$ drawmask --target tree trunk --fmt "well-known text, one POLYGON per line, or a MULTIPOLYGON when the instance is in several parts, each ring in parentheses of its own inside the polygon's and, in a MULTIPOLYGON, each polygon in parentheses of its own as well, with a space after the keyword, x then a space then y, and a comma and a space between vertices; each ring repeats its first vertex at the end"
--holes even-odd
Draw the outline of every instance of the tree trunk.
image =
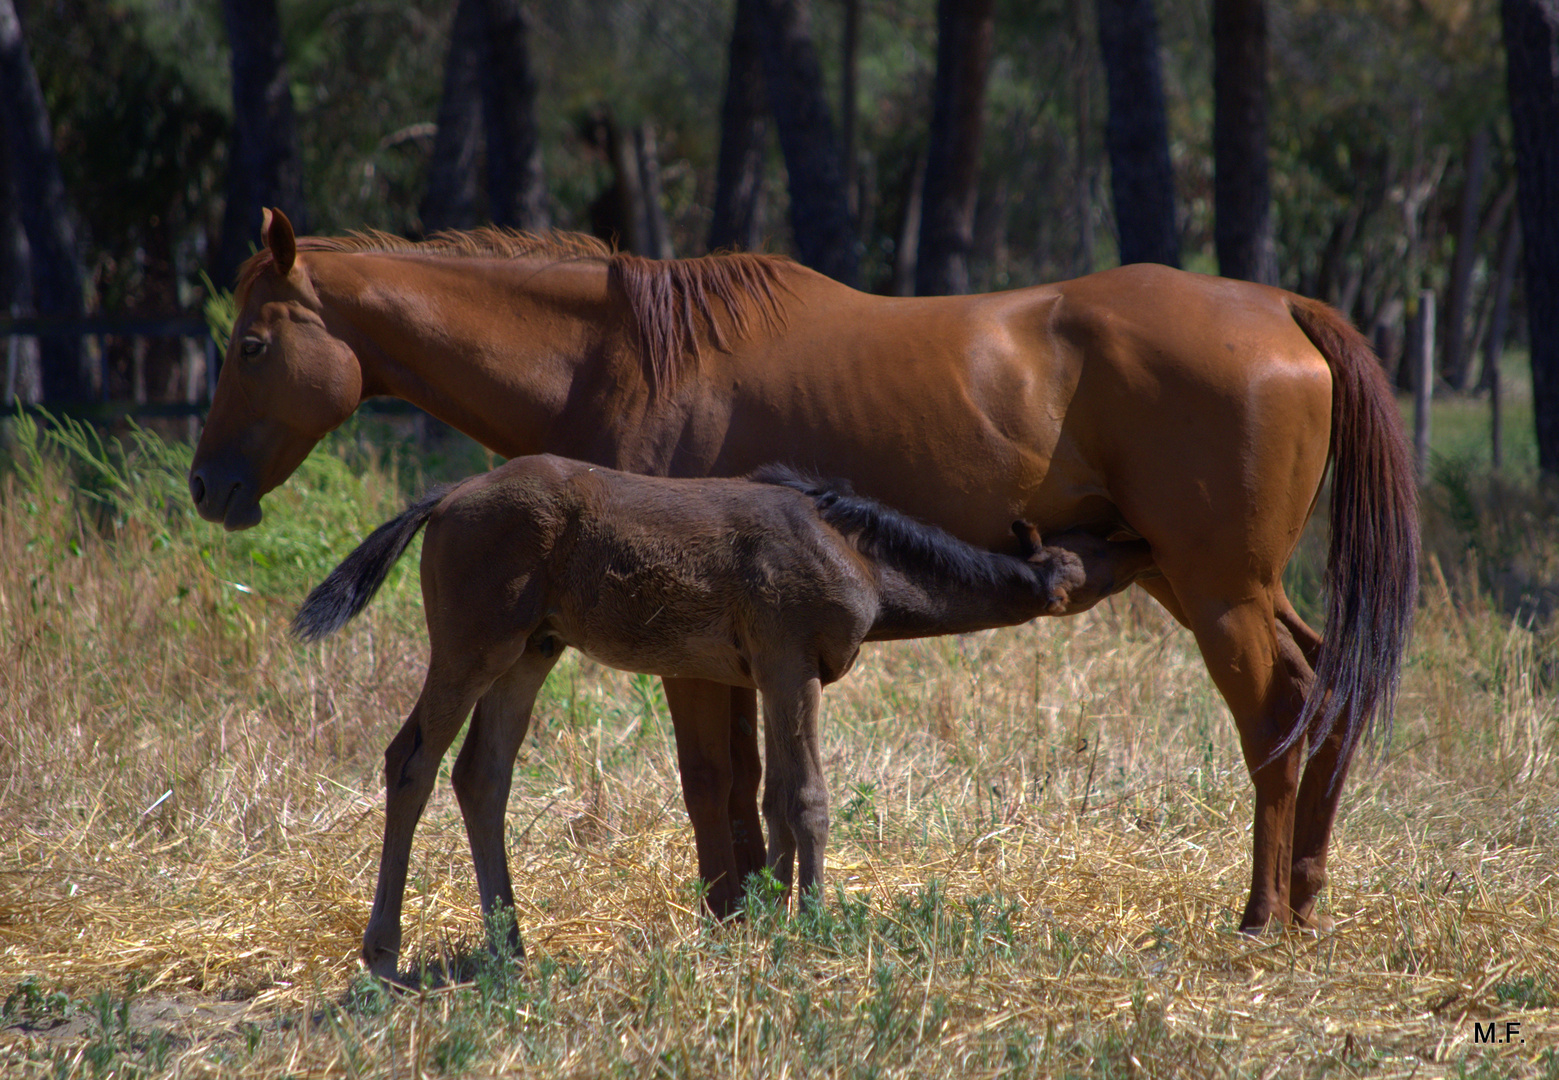
POLYGON ((844 172, 844 180, 848 209, 859 225, 862 211, 858 178, 858 81, 861 7, 863 0, 843 0, 844 14, 841 59, 841 150, 844 172))
POLYGON ((1077 229, 1073 277, 1079 277, 1095 272, 1095 169, 1090 150, 1092 127, 1092 80, 1089 61, 1091 54, 1084 44, 1087 39, 1087 6, 1085 0, 1072 0, 1074 28, 1070 67, 1075 94, 1076 171, 1074 179, 1073 195, 1077 229))
MULTIPOLYGON (((0 317, 31 314, 31 292, 29 247, 17 210, 18 200, 6 141, 0 137, 0 317)), ((37 338, 12 336, 0 340, 0 347, 3 351, 4 383, 0 393, 0 406, 8 410, 18 401, 33 403, 41 398, 41 373, 39 369, 37 338)))
POLYGON ((759 227, 762 198, 762 178, 767 135, 767 112, 756 0, 737 0, 728 63, 714 204, 707 242, 709 249, 756 249, 761 241, 759 227))
POLYGON ((1264 0, 1213 0, 1214 75, 1215 245, 1221 275, 1276 285, 1277 272, 1270 211, 1267 135, 1267 48, 1264 0))
POLYGON ((1524 258, 1526 308, 1528 313, 1534 414, 1540 470, 1550 475, 1559 474, 1559 0, 1502 0, 1502 18, 1518 184, 1518 201, 1524 258))
POLYGON ((914 294, 926 167, 926 154, 920 151, 911 161, 906 179, 903 211, 896 238, 890 293, 896 296, 910 296, 914 294))
POLYGON ((1472 281, 1478 238, 1483 181, 1489 161, 1490 137, 1488 130, 1484 128, 1477 131, 1470 142, 1464 168, 1464 182, 1459 205, 1456 244, 1446 288, 1445 314, 1441 336, 1442 374, 1450 389, 1458 391, 1465 390, 1469 376, 1471 355, 1466 329, 1467 313, 1471 303, 1472 281))
MULTIPOLYGON (((12 0, 0 0, 0 125, 16 199, 17 215, 27 240, 33 306, 39 315, 67 318, 84 314, 83 276, 78 257, 69 206, 44 98, 26 45, 23 30, 12 0)), ((61 334, 39 338, 43 398, 50 402, 90 400, 97 376, 79 335, 61 334)))
POLYGON ((1498 383, 1498 367, 1503 354, 1508 327, 1510 303, 1520 252, 1519 216, 1513 211, 1503 226, 1497 257, 1495 277, 1491 290, 1490 309, 1487 329, 1480 344, 1483 352, 1483 368, 1479 382, 1479 389, 1494 390, 1498 383))
POLYGON ((234 126, 229 153, 227 201, 213 279, 219 285, 229 284, 259 238, 263 207, 280 207, 300 234, 308 231, 294 114, 276 0, 221 0, 231 50, 234 112, 234 126))
POLYGON ((426 191, 418 209, 423 231, 430 233, 445 229, 470 229, 480 221, 478 206, 478 161, 482 128, 481 112, 482 100, 480 72, 488 42, 485 0, 458 0, 453 19, 426 191))
POLYGON ((641 187, 641 203, 638 209, 643 237, 643 254, 656 259, 670 259, 674 257, 669 226, 665 213, 659 161, 658 144, 653 123, 644 120, 632 130, 633 150, 636 155, 641 187))
POLYGON ((1174 179, 1170 156, 1156 17, 1152 0, 1096 0, 1100 48, 1108 83, 1108 112, 1106 136, 1121 264, 1149 262, 1179 266, 1179 240, 1175 222, 1174 179))
POLYGON ((960 294, 969 291, 968 261, 973 241, 973 225, 983 130, 984 99, 994 34, 994 0, 938 0, 938 57, 926 170, 915 289, 918 295, 960 294))
POLYGON ((481 71, 483 110, 487 136, 488 195, 493 224, 530 230, 544 230, 550 222, 535 107, 537 86, 529 55, 530 19, 520 0, 484 0, 487 13, 487 41, 481 71))
POLYGON ((799 261, 847 285, 856 285, 858 269, 855 232, 848 207, 838 140, 824 94, 824 84, 811 32, 808 0, 754 0, 760 16, 760 43, 771 112, 774 116, 788 175, 791 223, 799 261))

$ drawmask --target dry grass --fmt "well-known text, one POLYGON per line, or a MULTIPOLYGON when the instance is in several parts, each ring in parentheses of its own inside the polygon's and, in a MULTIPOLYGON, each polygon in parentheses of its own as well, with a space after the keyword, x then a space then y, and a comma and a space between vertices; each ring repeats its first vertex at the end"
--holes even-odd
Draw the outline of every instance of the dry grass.
POLYGON ((1559 716, 1554 629, 1527 629, 1497 611, 1472 573, 1430 574, 1392 746, 1352 778, 1335 844, 1328 934, 1247 938, 1233 929, 1248 883, 1250 791, 1229 721, 1188 636, 1147 601, 1126 598, 1087 616, 982 635, 875 647, 825 701, 827 766, 835 807, 827 910, 793 917, 760 906, 745 923, 718 926, 701 917, 665 710, 655 683, 567 658, 550 681, 517 773, 509 827, 526 969, 487 957, 459 813, 441 783, 418 832, 407 910, 407 950, 429 968, 428 991, 390 997, 362 978, 355 958, 371 898, 381 822, 380 752, 415 694, 425 653, 413 577, 402 574, 353 631, 317 650, 288 644, 283 624, 320 564, 395 502, 394 484, 374 471, 357 487, 317 476, 272 505, 266 529, 319 515, 331 482, 355 509, 308 526, 291 570, 255 541, 135 511, 108 540, 54 465, 0 479, 0 1075, 414 1076, 423 1074, 977 1076, 1559 1076, 1559 716), (1520 1025, 1511 1042, 1480 1043, 1478 1025, 1520 1025))

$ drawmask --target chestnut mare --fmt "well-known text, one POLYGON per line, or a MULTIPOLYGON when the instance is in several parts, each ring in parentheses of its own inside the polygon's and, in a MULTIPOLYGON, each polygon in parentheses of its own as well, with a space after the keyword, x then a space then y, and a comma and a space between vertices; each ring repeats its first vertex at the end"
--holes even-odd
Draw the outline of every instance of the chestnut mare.
MULTIPOLYGON (((1239 925, 1312 924, 1343 782, 1358 742, 1378 714, 1388 722, 1417 592, 1417 492, 1394 401, 1368 343, 1328 306, 1274 288, 1138 264, 1067 282, 989 295, 907 299, 864 295, 782 258, 742 254, 660 262, 614 253, 584 236, 525 237, 488 230, 413 243, 379 235, 297 240, 284 216, 267 215, 263 249, 242 268, 232 342, 190 473, 191 492, 201 516, 240 529, 260 522, 260 497, 284 481, 317 442, 371 395, 406 398, 508 458, 545 450, 636 474, 733 477, 773 461, 851 480, 861 492, 981 547, 1014 551, 1009 523, 1022 517, 1047 535, 1068 529, 1147 542, 1153 565, 1137 582, 1194 634, 1210 674, 1232 712, 1255 791, 1251 890, 1239 925), (1329 460, 1333 470, 1325 639, 1297 617, 1280 577, 1317 500, 1329 460)), ((666 679, 684 789, 712 911, 732 912, 748 874, 766 865, 757 801, 756 693, 700 679, 666 679)))
MULTIPOLYGON (((862 641, 973 631, 1084 607, 1128 583, 1132 566, 1148 561, 1145 543, 1115 545, 1121 557, 1086 574, 1083 555, 1039 546, 1023 560, 973 547, 851 492, 847 485, 819 483, 781 467, 759 470, 751 479, 658 479, 549 456, 516 458, 490 473, 429 493, 371 535, 309 595, 294 622, 294 633, 310 642, 332 634, 365 607, 418 530, 427 525, 420 570, 431 655, 419 701, 386 752, 387 815, 374 907, 364 935, 363 958, 373 974, 394 980, 401 941, 400 915, 413 832, 446 751, 469 715, 472 723, 451 776, 470 840, 484 915, 514 905, 504 839, 505 810, 515 758, 529 726, 534 698, 564 648, 571 646, 610 666, 665 676, 693 677, 762 691, 767 779, 763 799, 773 871, 789 892, 793 868, 802 897, 821 892, 828 827, 828 796, 816 730, 821 690, 852 667, 862 641)), ((509 924, 510 946, 522 952, 517 929, 509 924)), ((1027 539, 1033 529, 1019 521, 1013 529, 1027 539)))

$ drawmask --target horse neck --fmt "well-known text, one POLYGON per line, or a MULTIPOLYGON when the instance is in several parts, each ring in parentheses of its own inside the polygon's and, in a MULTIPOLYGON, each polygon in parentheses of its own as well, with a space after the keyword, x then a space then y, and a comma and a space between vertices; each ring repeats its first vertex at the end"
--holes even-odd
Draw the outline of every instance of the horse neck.
POLYGON ((885 640, 970 632, 1023 623, 1044 613, 1052 600, 1041 579, 1015 558, 988 553, 989 579, 977 575, 947 574, 878 561, 879 609, 868 639, 885 640))
POLYGON ((615 385, 628 394, 642 377, 634 360, 631 326, 620 303, 609 296, 605 264, 595 260, 578 261, 442 259, 320 252, 309 257, 310 274, 323 306, 346 324, 342 332, 363 365, 363 396, 389 396, 409 401, 499 453, 512 457, 545 449, 550 429, 580 378, 615 385))

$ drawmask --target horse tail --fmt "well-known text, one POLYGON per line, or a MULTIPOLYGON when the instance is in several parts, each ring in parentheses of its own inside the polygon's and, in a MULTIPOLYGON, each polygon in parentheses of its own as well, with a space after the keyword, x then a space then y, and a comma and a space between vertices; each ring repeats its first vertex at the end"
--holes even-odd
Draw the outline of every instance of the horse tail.
POLYGON ((1340 719, 1344 723, 1343 746, 1332 781, 1335 785, 1361 737, 1380 738, 1377 716, 1389 737, 1401 669, 1416 605, 1419 539, 1416 473, 1403 435, 1395 399, 1369 342, 1338 312, 1324 303, 1290 295, 1291 316, 1327 360, 1333 379, 1330 455, 1332 460, 1331 537, 1325 576, 1326 618, 1313 687, 1295 725, 1274 757, 1308 734, 1311 754, 1332 733, 1340 719))
POLYGON ((379 526, 309 594, 291 624, 291 634, 305 642, 316 642, 331 635, 364 610, 383 583, 391 569, 449 491, 449 486, 441 486, 426 493, 399 515, 379 526))

